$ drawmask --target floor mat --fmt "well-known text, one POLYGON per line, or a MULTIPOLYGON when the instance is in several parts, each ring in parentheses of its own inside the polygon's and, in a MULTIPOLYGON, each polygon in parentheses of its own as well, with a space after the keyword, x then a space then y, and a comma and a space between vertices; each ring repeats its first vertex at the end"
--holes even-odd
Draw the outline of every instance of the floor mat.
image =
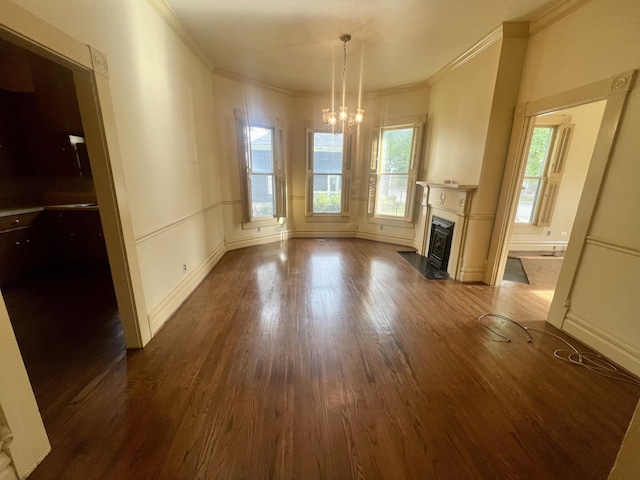
POLYGON ((519 258, 508 257, 504 275, 503 280, 521 283, 528 284, 530 283, 526 273, 519 258))
POLYGON ((427 258, 414 251, 399 251, 398 253, 406 260, 417 270, 428 279, 435 280, 444 280, 450 278, 446 270, 436 270, 432 265, 427 262, 427 258))

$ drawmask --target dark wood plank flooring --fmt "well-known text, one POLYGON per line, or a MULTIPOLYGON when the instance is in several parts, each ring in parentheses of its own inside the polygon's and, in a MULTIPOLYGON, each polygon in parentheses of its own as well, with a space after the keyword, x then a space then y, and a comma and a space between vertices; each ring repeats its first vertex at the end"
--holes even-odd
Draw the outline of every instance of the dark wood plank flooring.
POLYGON ((490 479, 606 479, 640 394, 639 387, 614 381, 554 359, 552 351, 560 346, 553 338, 536 335, 534 344, 527 344, 524 335, 511 325, 495 325, 514 339, 512 343, 500 342, 474 319, 482 313, 501 312, 523 322, 556 331, 542 323, 550 302, 528 285, 509 283, 496 288, 425 279, 397 253, 400 247, 358 240, 291 240, 287 242, 229 252, 144 350, 126 352, 108 284, 82 282, 87 291, 44 291, 9 289, 5 298, 54 450, 33 473, 32 479, 490 479), (53 301, 44 314, 34 309, 44 298, 53 301), (98 305, 97 313, 84 314, 90 305, 98 305))

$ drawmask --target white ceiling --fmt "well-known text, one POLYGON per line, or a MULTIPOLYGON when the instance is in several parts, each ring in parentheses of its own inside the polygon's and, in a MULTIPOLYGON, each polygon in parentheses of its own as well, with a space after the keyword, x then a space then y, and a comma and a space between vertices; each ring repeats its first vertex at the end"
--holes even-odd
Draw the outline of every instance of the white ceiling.
POLYGON ((328 92, 331 88, 331 68, 334 63, 338 80, 342 67, 342 43, 338 37, 348 32, 354 38, 347 44, 349 85, 357 85, 362 58, 363 91, 367 92, 424 81, 505 21, 529 21, 561 0, 325 0, 312 2, 303 0, 166 0, 208 57, 218 67, 280 88, 295 91, 328 92))

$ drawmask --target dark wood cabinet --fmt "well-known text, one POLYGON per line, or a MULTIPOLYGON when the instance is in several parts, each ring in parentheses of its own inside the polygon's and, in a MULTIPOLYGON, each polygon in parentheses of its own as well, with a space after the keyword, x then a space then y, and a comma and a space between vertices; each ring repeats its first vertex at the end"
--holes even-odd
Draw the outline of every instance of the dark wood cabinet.
POLYGON ((51 207, 32 211, 0 216, 0 288, 19 282, 38 270, 47 267, 73 267, 106 263, 108 259, 99 214, 97 207, 51 207))
POLYGON ((71 209, 53 207, 45 211, 45 229, 49 246, 52 263, 99 263, 107 260, 106 249, 98 210, 89 208, 71 209))
POLYGON ((46 245, 43 241, 43 226, 39 211, 0 217, 0 286, 15 283, 25 278, 32 272, 45 264, 48 256, 46 245))

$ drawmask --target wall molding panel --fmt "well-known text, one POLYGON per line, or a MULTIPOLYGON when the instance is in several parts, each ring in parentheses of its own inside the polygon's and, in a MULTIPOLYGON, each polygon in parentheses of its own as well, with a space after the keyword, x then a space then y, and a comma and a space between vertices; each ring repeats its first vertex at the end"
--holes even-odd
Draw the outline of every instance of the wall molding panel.
POLYGON ((160 235, 177 226, 194 219, 222 206, 222 202, 218 202, 199 211, 179 218, 157 229, 134 238, 137 245, 138 245, 156 236, 160 235))
POLYGON ((562 329, 565 332, 599 352, 617 364, 622 366, 631 372, 636 375, 640 375, 640 349, 636 346, 615 335, 586 318, 570 310, 566 314, 562 329))

